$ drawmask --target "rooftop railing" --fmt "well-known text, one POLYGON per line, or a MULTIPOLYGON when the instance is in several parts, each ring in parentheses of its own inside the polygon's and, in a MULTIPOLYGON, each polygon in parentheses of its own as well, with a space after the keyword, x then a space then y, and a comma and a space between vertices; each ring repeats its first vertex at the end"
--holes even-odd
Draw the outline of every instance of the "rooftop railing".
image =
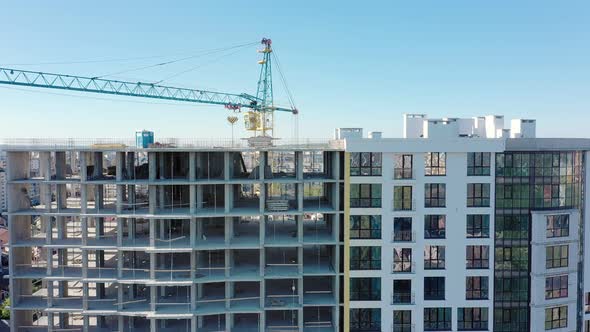
MULTIPOLYGON (((36 148, 49 149, 86 149, 105 150, 136 149, 136 143, 134 139, 124 138, 0 138, 0 146, 8 150, 21 148, 30 149, 36 148)), ((251 149, 246 139, 208 139, 186 138, 159 138, 147 148, 154 149, 200 149, 220 148, 251 149)), ((279 139, 273 140, 272 144, 267 148, 320 149, 333 149, 344 150, 344 140, 318 139, 309 139, 279 139)))

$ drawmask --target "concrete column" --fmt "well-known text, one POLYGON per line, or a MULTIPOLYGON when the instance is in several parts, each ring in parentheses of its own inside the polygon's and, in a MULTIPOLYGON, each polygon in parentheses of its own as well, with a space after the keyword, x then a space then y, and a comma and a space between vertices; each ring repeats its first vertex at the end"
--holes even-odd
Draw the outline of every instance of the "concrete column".
POLYGON ((123 200, 125 188, 125 186, 120 184, 117 184, 116 187, 116 196, 117 194, 116 201, 116 212, 117 214, 121 214, 123 211, 123 200))
POLYGON ((197 239, 197 229, 196 225, 197 221, 195 217, 191 217, 189 226, 190 238, 190 247, 194 249, 196 245, 197 239))
POLYGON ((225 151, 224 154, 224 178, 226 181, 230 179, 231 176, 230 171, 230 164, 231 160, 229 151, 225 151))
POLYGON ((125 168, 125 152, 119 151, 117 152, 116 153, 116 181, 119 182, 124 180, 125 178, 124 174, 125 168))
POLYGON ((196 191, 197 193, 196 186, 192 184, 190 185, 189 186, 189 212, 191 215, 196 214, 197 205, 196 203, 197 199, 196 195, 197 197, 196 191))
POLYGON ((299 243, 303 243, 304 239, 303 240, 304 235, 303 226, 304 220, 303 215, 297 215, 299 216, 295 216, 295 218, 297 222, 297 233, 298 241, 299 243))
POLYGON ((296 166, 295 164, 296 173, 296 177, 298 180, 302 180, 303 178, 303 152, 301 151, 296 151, 295 154, 295 158, 296 166))
POLYGON ((149 246, 151 247, 155 247, 156 231, 156 223, 157 219, 149 219, 150 236, 149 237, 149 246))
POLYGON ((88 283, 84 283, 82 284, 83 288, 83 294, 82 299, 83 297, 83 303, 82 301, 83 306, 82 306, 84 310, 88 310, 88 304, 89 306, 88 300, 89 294, 88 283))
POLYGON ((156 213, 157 205, 157 199, 156 186, 154 185, 149 185, 148 189, 149 201, 149 214, 154 214, 156 213))
POLYGON ((335 179, 340 179, 340 171, 341 167, 340 162, 340 154, 344 152, 332 152, 332 178, 335 179))
POLYGON ((303 247, 301 246, 299 247, 297 247, 298 257, 298 268, 299 274, 303 275, 303 247))
POLYGON ((88 251, 86 250, 82 250, 82 278, 88 278, 88 251))
POLYGON ((224 193, 225 191, 224 198, 224 207, 225 213, 229 213, 232 207, 233 203, 233 185, 231 184, 224 184, 224 193))
POLYGON ((149 174, 149 178, 150 182, 156 180, 157 174, 157 157, 156 159, 157 153, 155 152, 148 152, 148 160, 149 174))
POLYGON ((224 255, 225 271, 224 269, 225 275, 225 277, 228 278, 230 277, 230 272, 231 272, 230 268, 231 266, 230 253, 230 249, 225 249, 224 255))
POLYGON ((260 248, 263 248, 265 240, 265 230, 266 218, 264 215, 260 215, 259 218, 259 240, 260 248))
POLYGON ((126 165, 126 167, 124 175, 126 175, 126 178, 131 180, 136 178, 135 177, 135 152, 127 152, 126 165))
POLYGON ((165 153, 161 152, 159 152, 158 155, 158 161, 159 179, 165 179, 165 153))
POLYGON ((88 174, 87 169, 87 163, 88 165, 87 157, 87 152, 82 152, 82 150, 79 154, 80 162, 80 174, 81 182, 86 182, 88 174))
POLYGON ((262 183, 260 185, 259 204, 259 212, 262 214, 264 214, 265 210, 266 198, 266 184, 262 183))
POLYGON ((189 182, 190 180, 192 182, 196 180, 196 153, 194 152, 189 152, 189 182))
POLYGON ((299 211, 303 211, 304 203, 304 184, 302 183, 297 183, 296 186, 297 207, 298 212, 299 211))
POLYGON ((55 161, 56 179, 65 179, 66 173, 66 159, 65 152, 63 151, 58 151, 56 152, 55 153, 55 161))
POLYGON ((225 243, 228 247, 234 234, 233 229, 233 217, 225 217, 225 223, 224 227, 225 233, 225 243))

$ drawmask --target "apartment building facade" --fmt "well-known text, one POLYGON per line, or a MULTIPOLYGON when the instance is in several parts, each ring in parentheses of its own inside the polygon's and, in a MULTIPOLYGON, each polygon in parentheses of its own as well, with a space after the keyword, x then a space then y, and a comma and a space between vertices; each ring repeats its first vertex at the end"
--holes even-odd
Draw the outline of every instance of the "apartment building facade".
POLYGON ((585 227, 590 200, 586 198, 590 139, 536 139, 534 120, 513 120, 507 130, 501 115, 463 119, 429 119, 424 115, 404 115, 403 138, 391 139, 374 132, 364 139, 360 128, 338 128, 335 140, 323 144, 262 147, 197 147, 180 144, 136 148, 119 144, 97 144, 81 146, 8 146, 8 214, 10 229, 11 328, 15 331, 315 331, 381 331, 404 332, 431 331, 581 331, 590 332, 590 245, 590 229, 585 227), (39 188, 38 202, 29 198, 33 187, 39 188))
POLYGON ((364 138, 358 129, 343 129, 336 133, 346 140, 347 202, 344 219, 349 221, 346 246, 349 250, 345 296, 346 325, 350 331, 391 331, 395 332, 438 331, 590 331, 587 248, 584 243, 589 231, 585 227, 587 160, 590 140, 536 138, 534 120, 513 120, 509 129, 504 129, 503 116, 490 116, 467 119, 430 119, 421 115, 404 115, 404 133, 401 139, 364 138))

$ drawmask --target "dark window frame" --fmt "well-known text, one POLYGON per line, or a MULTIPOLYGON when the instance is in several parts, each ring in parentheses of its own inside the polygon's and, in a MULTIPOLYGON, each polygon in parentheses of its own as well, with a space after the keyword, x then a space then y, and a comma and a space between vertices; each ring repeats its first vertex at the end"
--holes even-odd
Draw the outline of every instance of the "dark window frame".
POLYGON ((350 176, 382 176, 382 169, 383 161, 381 152, 352 152, 350 155, 350 176))
POLYGON ((564 275, 552 276, 545 278, 545 299, 547 300, 551 299, 566 298, 568 297, 568 274, 564 275))
POLYGON ((355 277, 350 279, 350 301, 381 301, 381 278, 377 277, 355 277))
POLYGON ((466 276, 466 300, 485 300, 489 299, 489 277, 485 276, 466 276))
POLYGON ((490 183, 467 183, 467 200, 466 207, 490 207, 491 196, 490 193, 490 183))
POLYGON ((491 152, 471 152, 467 154, 467 176, 487 176, 491 175, 491 152))
POLYGON ((549 330, 561 328, 567 328, 568 312, 568 306, 566 305, 562 306, 547 308, 545 310, 545 330, 549 330))
POLYGON ((350 208, 381 208, 382 204, 382 184, 377 184, 356 183, 354 184, 350 184, 350 208))
POLYGON ((394 157, 394 179, 413 179, 413 154, 396 154, 394 157))
POLYGON ((425 176, 446 176, 446 152, 429 152, 424 155, 425 176))
POLYGON ((382 255, 380 246, 354 246, 350 248, 350 270, 381 270, 381 261, 382 255), (372 257, 376 255, 377 257, 372 257))
POLYGON ((446 183, 426 183, 424 186, 424 208, 442 208, 446 207, 446 183))
POLYGON ((423 278, 424 284, 424 300, 445 300, 445 277, 439 277, 429 276, 423 278))
POLYGON ((409 211, 413 210, 413 187, 410 185, 406 185, 402 186, 394 186, 394 211, 409 211))
POLYGON ((350 215, 350 239, 382 239, 382 226, 381 215, 350 215))
POLYGON ((412 217, 394 217, 394 221, 393 225, 394 227, 393 240, 396 242, 411 242, 413 239, 412 221, 412 217), (404 226, 409 225, 409 228, 404 226))
POLYGON ((467 245, 466 248, 466 269, 489 269, 489 245, 467 245))
POLYGON ((381 308, 350 308, 350 332, 381 332, 381 308))
POLYGON ((439 245, 427 245, 424 249, 424 270, 440 270, 445 269, 446 262, 445 260, 446 250, 445 246, 439 245))
POLYGON ((451 330, 452 326, 452 309, 448 307, 439 307, 435 308, 424 308, 424 331, 444 331, 451 330))
POLYGON ((446 215, 424 215, 424 239, 446 239, 446 215))
POLYGON ((562 214, 558 215, 546 215, 546 238, 568 237, 570 233, 569 228, 570 224, 569 223, 569 214, 562 214))
POLYGON ((468 307, 464 308, 457 308, 457 315, 458 331, 475 331, 488 330, 489 312, 487 307, 468 307))
POLYGON ((393 251, 394 260, 392 269, 394 273, 408 273, 412 272, 412 248, 394 248, 393 251))
POLYGON ((465 217, 467 218, 466 223, 466 238, 490 238, 489 231, 490 233, 489 227, 489 223, 490 215, 486 214, 469 214, 465 217))
POLYGON ((568 267, 569 263, 569 245, 564 245, 546 246, 546 269, 561 268, 568 267), (563 255, 565 251, 565 256, 563 255))

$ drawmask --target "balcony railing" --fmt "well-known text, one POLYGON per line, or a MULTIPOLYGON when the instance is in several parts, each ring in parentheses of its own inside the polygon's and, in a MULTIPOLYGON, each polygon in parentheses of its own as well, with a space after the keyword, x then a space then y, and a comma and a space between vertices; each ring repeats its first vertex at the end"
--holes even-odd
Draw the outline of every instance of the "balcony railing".
POLYGON ((392 274, 411 273, 415 273, 416 269, 416 267, 415 262, 410 262, 406 261, 400 262, 395 262, 395 260, 392 264, 392 274))
POLYGON ((407 179, 413 179, 413 175, 412 168, 394 168, 394 179, 398 180, 407 179))
POLYGON ((394 199, 392 203, 393 209, 395 211, 415 211, 416 209, 416 200, 414 199, 404 199, 398 200, 400 199, 394 199))
POLYGON ((412 231, 392 231, 392 242, 412 242, 412 243, 416 241, 416 232, 412 231))
POLYGON ((415 324, 407 323, 393 323, 392 326, 392 332, 415 332, 415 324))
POLYGON ((395 292, 395 290, 392 294, 391 303, 393 305, 406 304, 410 305, 415 304, 415 293, 413 292, 405 292, 407 291, 401 292, 395 292))

